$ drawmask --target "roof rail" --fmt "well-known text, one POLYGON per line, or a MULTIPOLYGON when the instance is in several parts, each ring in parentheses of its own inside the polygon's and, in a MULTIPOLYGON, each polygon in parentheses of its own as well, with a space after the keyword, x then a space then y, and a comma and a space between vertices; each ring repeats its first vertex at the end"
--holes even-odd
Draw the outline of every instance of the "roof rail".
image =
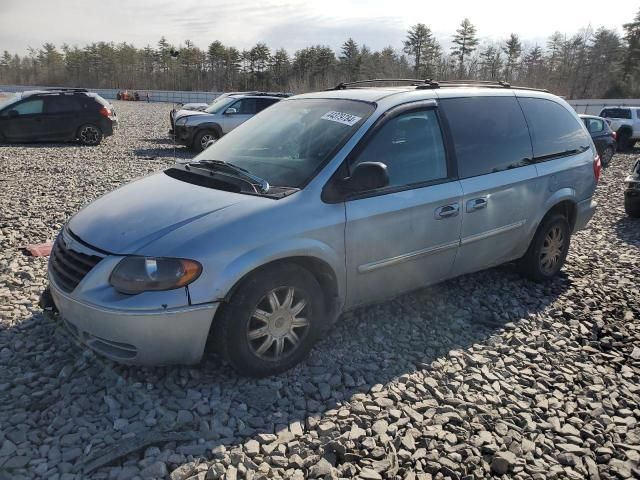
POLYGON ((432 83, 432 79, 418 79, 396 78, 379 78, 373 79, 361 80, 349 82, 343 82, 326 90, 343 90, 348 88, 354 86, 365 84, 383 82, 398 82, 409 83, 413 86, 424 85, 428 85, 432 83))

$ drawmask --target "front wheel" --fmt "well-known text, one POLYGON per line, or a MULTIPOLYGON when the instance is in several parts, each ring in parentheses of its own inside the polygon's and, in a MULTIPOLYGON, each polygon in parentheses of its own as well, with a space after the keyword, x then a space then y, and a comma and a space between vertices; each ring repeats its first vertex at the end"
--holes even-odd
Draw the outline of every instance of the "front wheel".
POLYGON ((519 262, 521 271, 532 280, 540 282, 549 280, 558 274, 564 264, 568 251, 571 233, 569 224, 565 216, 561 214, 554 214, 545 218, 538 228, 526 254, 519 262))
POLYGON ((200 152, 206 149, 211 141, 215 141, 219 138, 218 134, 212 130, 202 130, 197 132, 194 138, 192 145, 192 149, 196 152, 200 152))
POLYGON ((279 373, 289 369, 298 363, 306 356, 321 333, 324 308, 324 300, 321 288, 313 275, 308 271, 294 264, 280 264, 256 272, 243 282, 222 310, 214 325, 213 335, 217 336, 216 342, 223 357, 241 374, 262 377, 279 373))
POLYGON ((94 146, 100 144, 103 138, 103 134, 100 128, 95 125, 87 124, 80 127, 78 131, 78 138, 81 144, 90 146, 94 146))

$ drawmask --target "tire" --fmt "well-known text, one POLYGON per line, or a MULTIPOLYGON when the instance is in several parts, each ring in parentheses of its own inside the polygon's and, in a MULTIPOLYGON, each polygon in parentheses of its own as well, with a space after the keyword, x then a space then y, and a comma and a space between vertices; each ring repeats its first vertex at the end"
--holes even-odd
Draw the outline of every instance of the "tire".
POLYGON ((210 141, 219 139, 219 136, 216 131, 207 129, 208 130, 202 130, 197 132, 193 140, 191 149, 198 153, 202 151, 206 148, 206 144, 210 141))
POLYGON ((635 218, 640 218, 640 198, 635 198, 633 201, 627 197, 624 204, 626 214, 630 217, 635 218))
POLYGON ((289 369, 304 359, 321 334, 324 308, 324 298, 320 285, 310 272, 294 264, 285 263, 259 270, 243 281, 216 319, 213 333, 219 352, 239 374, 260 377, 273 375, 289 369))
POLYGON ((81 126, 78 130, 78 139, 81 144, 89 146, 94 146, 100 144, 103 138, 103 133, 101 129, 97 126, 93 124, 86 124, 81 126))
POLYGON ((621 131, 618 131, 617 136, 617 142, 618 150, 622 151, 626 151, 632 148, 635 142, 631 141, 631 136, 629 132, 625 130, 621 131))
POLYGON ((524 257, 520 259, 519 266, 522 273, 533 281, 540 282, 548 281, 558 274, 564 264, 569 248, 571 231, 568 221, 564 215, 557 213, 546 216, 539 226, 529 247, 524 257))
POLYGON ((613 146, 607 146, 603 151, 601 156, 600 157, 602 166, 607 167, 610 163, 612 159, 615 152, 613 146))

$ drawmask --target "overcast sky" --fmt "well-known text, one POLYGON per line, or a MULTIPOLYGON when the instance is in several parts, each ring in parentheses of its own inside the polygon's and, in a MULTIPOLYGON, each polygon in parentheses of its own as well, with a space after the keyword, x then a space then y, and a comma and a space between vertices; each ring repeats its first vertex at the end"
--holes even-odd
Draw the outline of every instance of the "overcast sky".
POLYGON ((640 6, 640 0, 625 0, 603 4, 601 0, 531 0, 527 1, 469 0, 432 1, 422 0, 258 0, 8 0, 0 0, 0 50, 24 53, 28 46, 39 47, 45 42, 76 44, 81 46, 94 41, 128 42, 140 47, 150 44, 154 46, 163 34, 174 45, 189 39, 202 48, 215 40, 241 48, 249 48, 257 42, 264 42, 274 49, 282 47, 290 51, 314 44, 328 45, 336 49, 349 37, 376 50, 389 45, 400 49, 408 27, 419 22, 425 23, 446 46, 463 17, 468 17, 476 27, 480 39, 502 40, 512 32, 518 33, 524 42, 544 44, 546 38, 555 31, 572 34, 589 25, 595 28, 601 26, 622 31, 622 24, 631 21, 640 6))

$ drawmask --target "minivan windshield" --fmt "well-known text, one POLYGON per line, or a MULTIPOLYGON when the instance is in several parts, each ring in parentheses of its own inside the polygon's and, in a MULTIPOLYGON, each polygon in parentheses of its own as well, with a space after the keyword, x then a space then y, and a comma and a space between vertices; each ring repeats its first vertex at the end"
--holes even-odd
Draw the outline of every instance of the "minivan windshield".
POLYGON ((223 137, 196 157, 195 162, 202 160, 215 160, 230 163, 266 180, 273 186, 302 188, 335 151, 342 146, 371 114, 375 108, 373 104, 361 101, 334 99, 292 99, 281 101, 266 109, 223 137))
POLYGON ((212 113, 214 114, 219 112, 231 103, 237 99, 230 97, 223 97, 216 100, 209 105, 204 111, 208 113, 212 113))

